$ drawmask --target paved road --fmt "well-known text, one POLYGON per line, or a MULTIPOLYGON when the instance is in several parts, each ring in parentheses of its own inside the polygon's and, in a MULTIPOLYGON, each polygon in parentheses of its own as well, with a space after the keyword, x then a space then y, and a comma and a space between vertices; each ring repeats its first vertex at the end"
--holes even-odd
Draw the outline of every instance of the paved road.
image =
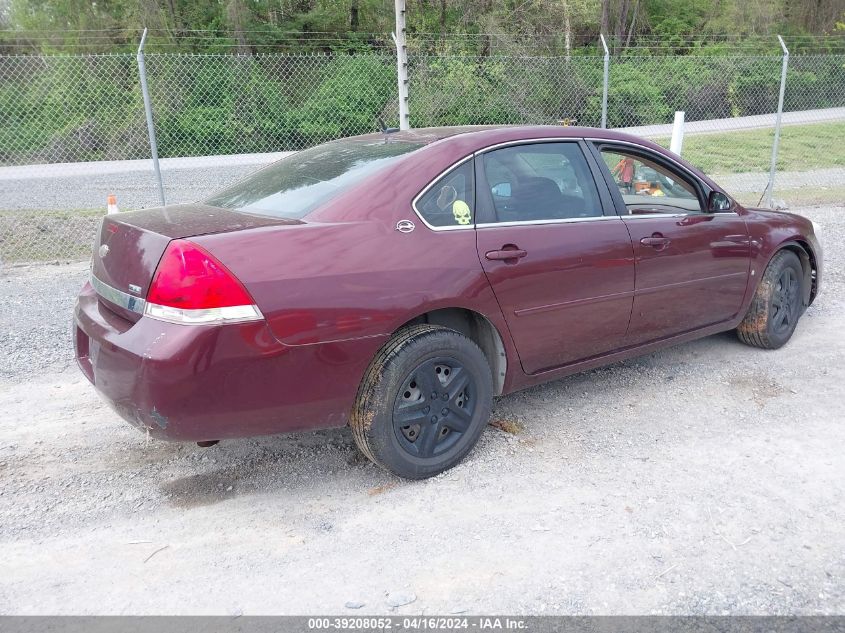
MULTIPOLYGON (((9 167, 0 167, 0 210, 40 209, 59 210, 104 208, 108 194, 115 193, 120 208, 125 210, 157 206, 159 201, 150 159, 131 161, 114 161, 9 167)), ((258 168, 291 152, 163 159, 161 163, 168 204, 200 200, 213 191, 236 181, 258 168)), ((732 130, 741 130, 771 127, 774 123, 774 114, 687 123, 686 134, 732 130)), ((845 108, 784 113, 784 121, 787 125, 845 120, 845 108)), ((731 190, 736 192, 761 191, 767 181, 767 174, 751 174, 733 178, 731 190)), ((671 125, 623 129, 642 136, 667 136, 671 134, 671 125)), ((791 179, 778 177, 779 186, 790 187, 791 179)), ((811 180, 815 184, 829 182, 823 177, 811 180)), ((839 178, 844 171, 840 170, 832 177, 839 178)))
MULTIPOLYGON (((685 135, 725 132, 730 131, 744 131, 763 128, 774 128, 776 118, 775 114, 758 115, 732 118, 686 122, 684 131, 685 135)), ((837 122, 845 121, 845 108, 822 109, 782 113, 782 125, 794 125, 837 122)), ((647 137, 671 137, 673 124, 665 125, 654 125, 624 128, 619 129, 636 135, 647 137)))
MULTIPOLYGON (((131 160, 7 167, 0 168, 0 210, 46 209, 63 210, 105 208, 108 194, 116 194, 120 209, 127 210, 159 206, 159 199, 151 160, 131 160)), ((160 160, 168 205, 202 199, 214 191, 233 183, 267 164, 288 155, 293 152, 201 157, 169 158, 160 160)))

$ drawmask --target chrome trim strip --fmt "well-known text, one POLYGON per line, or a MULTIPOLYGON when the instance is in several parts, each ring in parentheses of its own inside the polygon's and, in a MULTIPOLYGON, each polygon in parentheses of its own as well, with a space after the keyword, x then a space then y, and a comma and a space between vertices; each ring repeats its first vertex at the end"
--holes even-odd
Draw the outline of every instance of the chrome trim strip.
MULTIPOLYGON (((436 175, 413 199, 411 203, 413 210, 426 227, 434 231, 466 230, 475 228, 475 223, 464 225, 452 225, 439 227, 430 224, 423 216, 417 208, 417 202, 423 196, 443 177, 453 170, 456 169, 469 160, 474 159, 474 154, 469 155, 454 163, 447 168, 436 175)), ((474 221, 476 211, 472 210, 474 221)), ((475 179, 473 173, 473 182, 475 187, 475 179)))
POLYGON ((490 223, 481 223, 476 225, 477 228, 488 228, 538 225, 579 223, 586 222, 621 220, 621 217, 617 215, 607 216, 597 216, 573 218, 523 221, 514 221, 490 223))
POLYGON ((182 325, 214 325, 263 320, 263 316, 257 305, 244 305, 202 309, 184 309, 170 307, 148 302, 145 309, 144 316, 154 319, 182 325))
POLYGON ((144 298, 133 296, 109 285, 101 281, 92 273, 90 277, 90 283, 97 293, 103 298, 123 308, 147 317, 172 323, 187 325, 214 325, 262 320, 264 316, 256 305, 233 306, 220 308, 202 309, 178 309, 147 302, 144 298))
POLYGON ((101 281, 92 273, 90 276, 90 282, 92 286, 99 295, 105 299, 123 308, 139 314, 143 314, 145 309, 146 303, 144 298, 133 296, 109 285, 101 281))
POLYGON ((632 219, 647 219, 670 218, 678 218, 706 216, 728 216, 726 215, 740 216, 736 212, 730 211, 719 211, 717 212, 700 212, 678 213, 663 213, 641 214, 632 214, 621 216, 620 217, 625 220, 632 219))
POLYGON ((652 213, 650 214, 631 214, 623 216, 619 216, 624 220, 647 219, 676 218, 682 218, 690 216, 705 215, 702 213, 652 213))

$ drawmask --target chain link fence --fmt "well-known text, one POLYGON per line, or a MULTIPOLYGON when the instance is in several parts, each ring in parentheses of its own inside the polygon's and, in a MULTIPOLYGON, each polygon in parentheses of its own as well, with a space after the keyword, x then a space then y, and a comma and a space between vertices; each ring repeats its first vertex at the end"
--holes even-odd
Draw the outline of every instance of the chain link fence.
MULTIPOLYGON (((768 183, 783 60, 782 55, 648 56, 626 54, 610 56, 607 78, 602 55, 545 57, 508 55, 472 56, 411 52, 408 59, 411 127, 476 124, 559 124, 564 121, 600 127, 605 108, 608 128, 624 128, 668 146, 674 111, 684 111, 687 123, 682 155, 712 175, 743 202, 758 204, 768 183)), ((0 261, 5 263, 85 259, 108 195, 115 194, 122 210, 159 205, 135 55, 0 56, 0 261)), ((396 55, 381 53, 224 55, 146 54, 146 72, 168 204, 196 200, 286 153, 336 138, 375 131, 378 116, 391 126, 398 123, 396 55)), ((840 202, 845 198, 845 57, 841 55, 795 55, 788 60, 774 197, 789 203, 840 202)))
POLYGON ((603 58, 591 56, 555 57, 514 57, 508 56, 480 57, 409 55, 410 115, 412 127, 451 125, 510 124, 559 124, 565 119, 587 126, 600 126, 601 120, 603 85, 603 58))
POLYGON ((780 56, 679 57, 673 65, 672 58, 623 57, 611 65, 608 102, 608 124, 612 127, 634 128, 633 133, 649 137, 668 148, 670 141, 670 131, 664 126, 652 126, 657 121, 672 121, 675 111, 684 111, 686 124, 685 156, 746 203, 758 204, 768 183, 772 138, 766 143, 740 149, 736 144, 740 135, 762 123, 750 117, 771 114, 771 119, 762 122, 771 133, 774 129, 774 114, 777 110, 782 60, 780 56))
POLYGON ((206 156, 298 150, 334 139, 373 131, 378 117, 397 123, 395 56, 386 54, 361 55, 191 55, 147 54, 146 64, 160 157, 206 156))

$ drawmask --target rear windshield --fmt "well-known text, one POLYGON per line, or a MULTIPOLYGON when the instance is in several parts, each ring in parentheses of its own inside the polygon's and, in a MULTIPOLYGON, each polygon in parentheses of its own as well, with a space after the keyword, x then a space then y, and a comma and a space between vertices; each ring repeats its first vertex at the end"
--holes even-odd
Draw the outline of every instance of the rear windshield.
POLYGON ((348 141, 333 142, 298 152, 278 161, 205 201, 208 205, 254 214, 296 219, 302 218, 316 208, 396 160, 400 156, 419 148, 423 144, 401 141, 348 141))

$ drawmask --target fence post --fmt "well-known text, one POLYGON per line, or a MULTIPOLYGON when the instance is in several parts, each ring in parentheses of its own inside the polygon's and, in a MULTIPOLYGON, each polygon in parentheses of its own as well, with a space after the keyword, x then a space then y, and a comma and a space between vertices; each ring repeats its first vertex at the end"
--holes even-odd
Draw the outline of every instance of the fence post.
POLYGON ((682 151, 682 147, 684 134, 684 127, 685 111, 675 111, 672 134, 670 144, 670 151, 680 156, 682 151))
POLYGON ((137 61, 140 81, 145 111, 151 154, 154 170, 156 176, 160 200, 162 207, 166 205, 163 183, 159 164, 157 143, 147 82, 144 55, 144 49, 147 33, 147 29, 145 26, 137 53, 137 61))
POLYGON ((394 0, 395 8, 395 32, 393 38, 396 47, 399 106, 399 124, 400 130, 406 130, 410 128, 409 122, 408 95, 408 63, 406 41, 405 6, 405 0, 394 0))
POLYGON ((608 97, 609 75, 609 51, 603 34, 600 34, 601 43, 604 51, 603 84, 602 110, 601 121, 601 128, 607 128, 607 113, 608 97))
POLYGON ((772 208, 772 200, 776 170, 776 164, 779 144, 786 79, 789 56, 789 52, 781 36, 777 35, 783 54, 781 78, 778 105, 775 124, 775 131, 773 143, 769 178, 766 190, 765 203, 768 208, 772 208))

